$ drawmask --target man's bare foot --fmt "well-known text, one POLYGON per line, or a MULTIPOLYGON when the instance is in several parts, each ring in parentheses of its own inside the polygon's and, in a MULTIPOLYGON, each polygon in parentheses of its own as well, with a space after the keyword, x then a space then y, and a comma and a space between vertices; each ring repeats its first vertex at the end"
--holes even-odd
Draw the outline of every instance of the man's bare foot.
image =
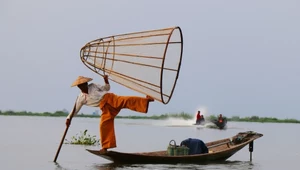
POLYGON ((107 151, 107 149, 103 148, 99 151, 101 155, 102 154, 105 154, 107 151))
POLYGON ((148 102, 153 102, 154 100, 154 98, 148 95, 145 97, 150 101, 148 102))

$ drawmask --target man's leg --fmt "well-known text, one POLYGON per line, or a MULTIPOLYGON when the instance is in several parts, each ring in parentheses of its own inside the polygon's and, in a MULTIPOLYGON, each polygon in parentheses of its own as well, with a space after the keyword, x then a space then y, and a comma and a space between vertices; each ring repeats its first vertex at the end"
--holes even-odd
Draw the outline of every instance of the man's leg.
POLYGON ((108 104, 110 105, 117 110, 122 110, 120 109, 126 108, 135 111, 139 112, 146 113, 148 112, 148 108, 149 102, 153 102, 154 100, 152 97, 148 96, 144 97, 130 96, 119 96, 112 93, 106 93, 104 97, 100 103, 100 108, 104 106, 104 104, 108 104))
POLYGON ((112 93, 107 93, 103 98, 100 103, 99 106, 102 111, 102 114, 100 124, 100 135, 102 148, 100 151, 101 153, 105 153, 107 149, 116 147, 116 140, 114 128, 114 119, 120 111, 121 109, 126 108, 130 109, 134 111, 145 113, 147 113, 148 109, 149 102, 151 102, 155 100, 153 98, 148 96, 145 98, 133 96, 118 96, 112 93))
POLYGON ((107 100, 107 104, 111 105, 113 107, 118 110, 125 108, 138 112, 147 113, 148 111, 149 102, 155 101, 154 100, 153 98, 149 96, 145 97, 129 96, 120 96, 110 93, 109 99, 107 100))
POLYGON ((102 106, 102 114, 100 122, 100 137, 102 148, 100 151, 101 153, 105 153, 107 149, 116 147, 116 140, 114 126, 114 120, 115 116, 113 115, 117 115, 119 111, 115 109, 108 104, 105 104, 103 108, 102 106))

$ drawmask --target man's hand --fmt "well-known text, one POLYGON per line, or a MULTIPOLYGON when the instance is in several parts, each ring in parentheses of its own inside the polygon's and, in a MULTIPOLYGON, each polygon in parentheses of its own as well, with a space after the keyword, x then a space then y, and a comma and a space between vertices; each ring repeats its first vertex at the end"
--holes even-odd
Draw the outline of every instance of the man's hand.
POLYGON ((109 76, 105 75, 103 77, 106 84, 109 84, 108 77, 109 76))
POLYGON ((106 75, 103 76, 104 80, 108 80, 108 76, 106 75))
POLYGON ((71 123, 70 119, 68 117, 66 120, 66 126, 69 127, 71 123))

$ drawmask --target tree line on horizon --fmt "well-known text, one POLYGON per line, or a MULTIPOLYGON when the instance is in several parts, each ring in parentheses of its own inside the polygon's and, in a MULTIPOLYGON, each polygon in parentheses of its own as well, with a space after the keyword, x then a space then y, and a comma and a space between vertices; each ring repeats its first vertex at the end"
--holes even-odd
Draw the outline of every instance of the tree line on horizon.
MULTIPOLYGON (((225 118, 229 121, 244 122, 267 122, 288 123, 300 123, 300 120, 294 119, 280 119, 273 117, 265 117, 253 116, 247 117, 233 116, 229 118, 230 117, 222 116, 225 118)), ((191 120, 195 119, 195 115, 184 112, 180 112, 182 113, 167 113, 159 115, 145 116, 117 116, 116 118, 138 119, 154 119, 161 120, 171 118, 178 118, 187 120, 191 120)), ((1 111, 0 109, 0 115, 21 116, 41 116, 60 117, 64 117, 68 115, 68 113, 64 111, 59 110, 52 113, 50 112, 45 112, 39 113, 35 112, 19 111, 14 111, 10 110, 6 111, 1 111)), ((99 115, 93 115, 80 113, 75 117, 99 117, 99 115)), ((204 118, 207 120, 213 120, 217 119, 217 115, 211 115, 204 118)))

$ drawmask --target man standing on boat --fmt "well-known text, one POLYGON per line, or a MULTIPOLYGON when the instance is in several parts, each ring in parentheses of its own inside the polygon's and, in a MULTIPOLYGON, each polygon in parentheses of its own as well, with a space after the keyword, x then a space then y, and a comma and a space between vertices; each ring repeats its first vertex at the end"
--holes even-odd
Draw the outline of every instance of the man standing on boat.
POLYGON ((80 76, 74 81, 71 87, 77 86, 81 91, 77 98, 73 111, 69 114, 66 120, 66 125, 69 126, 71 122, 71 117, 75 116, 79 111, 83 105, 94 107, 99 107, 102 111, 100 123, 100 137, 102 148, 99 153, 106 153, 107 149, 116 147, 116 141, 114 129, 114 119, 123 108, 126 108, 137 112, 146 113, 148 112, 149 102, 153 102, 155 100, 149 96, 144 97, 130 96, 119 96, 109 92, 110 86, 107 75, 105 75, 104 78, 105 85, 103 85, 92 83, 88 84, 89 81, 92 81, 92 78, 80 76))
POLYGON ((196 118, 196 123, 197 125, 200 124, 201 114, 200 116, 200 111, 198 111, 196 118))

